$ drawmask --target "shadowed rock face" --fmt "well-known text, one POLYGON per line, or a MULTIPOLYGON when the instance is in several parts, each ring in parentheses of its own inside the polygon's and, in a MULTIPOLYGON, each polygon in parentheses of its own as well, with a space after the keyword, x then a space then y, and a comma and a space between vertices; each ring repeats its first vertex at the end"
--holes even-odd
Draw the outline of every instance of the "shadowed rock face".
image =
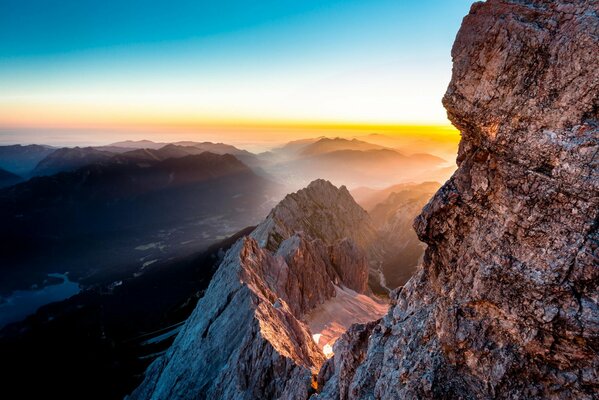
POLYGON ((327 181, 318 181, 282 201, 250 236, 241 239, 229 250, 206 292, 168 352, 149 367, 142 383, 130 397, 137 399, 307 399, 312 390, 312 382, 325 360, 325 356, 313 339, 309 328, 304 321, 305 315, 335 296, 340 286, 362 293, 366 292, 369 266, 365 253, 353 240, 363 238, 353 229, 368 221, 368 215, 354 202, 345 188, 338 189, 327 181), (331 231, 332 219, 338 231, 331 231))
POLYGON ((396 295, 396 304, 378 325, 354 328, 338 341, 333 361, 328 361, 320 379, 325 385, 319 399, 413 399, 432 398, 461 399, 521 398, 592 399, 599 390, 599 237, 598 228, 599 192, 599 106, 599 1, 490 0, 472 5, 453 46, 453 77, 443 101, 451 120, 462 132, 457 172, 431 200, 414 223, 420 239, 428 245, 422 269, 396 295), (366 347, 359 329, 367 329, 370 336, 366 347))

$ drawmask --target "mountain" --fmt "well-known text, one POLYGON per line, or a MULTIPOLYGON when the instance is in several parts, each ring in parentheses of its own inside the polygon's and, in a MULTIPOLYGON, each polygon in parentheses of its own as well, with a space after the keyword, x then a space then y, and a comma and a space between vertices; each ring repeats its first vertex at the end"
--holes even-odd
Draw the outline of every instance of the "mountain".
POLYGON ((320 139, 313 143, 308 144, 304 147, 300 149, 299 154, 302 156, 311 156, 338 151, 347 150, 365 151, 372 150, 378 150, 385 149, 384 147, 355 139, 331 138, 325 138, 320 139))
POLYGON ((5 170, 0 168, 0 189, 9 186, 11 186, 22 181, 23 179, 17 175, 5 170))
POLYGON ((124 141, 112 143, 107 146, 112 147, 120 148, 139 149, 158 149, 168 144, 161 142, 157 143, 149 140, 139 140, 137 141, 127 140, 124 141))
POLYGON ((50 146, 38 145, 11 145, 9 146, 0 146, 0 168, 1 168, 20 176, 29 176, 30 173, 40 161, 56 150, 50 146))
POLYGON ((280 147, 278 147, 272 150, 275 153, 296 154, 300 153, 302 149, 309 145, 314 143, 322 139, 325 139, 325 137, 320 137, 314 138, 303 139, 291 141, 280 147))
POLYGON ((212 245, 204 251, 187 256, 156 262, 141 275, 123 271, 104 275, 104 279, 66 300, 44 306, 23 321, 12 324, 0 330, 0 355, 11 368, 6 371, 3 380, 5 393, 18 393, 27 398, 52 397, 67 399, 80 398, 83 391, 89 391, 85 398, 96 399, 121 399, 140 383, 140 376, 152 360, 167 349, 205 291, 224 256, 225 252, 240 238, 251 232, 251 227, 212 245), (68 377, 65 385, 64 377, 68 377))
POLYGON ((599 47, 599 19, 596 1, 536 0, 491 0, 475 3, 463 21, 452 50, 453 66, 452 78, 443 101, 450 119, 462 132, 457 171, 426 206, 414 224, 418 237, 428 245, 421 270, 404 286, 393 293, 394 305, 386 317, 375 323, 353 326, 334 346, 335 355, 325 364, 318 379, 319 400, 330 399, 594 399, 598 394, 599 336, 599 270, 597 261, 599 206, 599 116, 597 102, 599 79, 596 51, 599 47))
POLYGON ((119 158, 123 158, 139 160, 160 161, 170 158, 179 158, 191 155, 197 155, 206 151, 195 147, 175 145, 172 143, 158 149, 154 149, 148 148, 132 150, 121 154, 119 158))
POLYGON ((88 165, 75 171, 35 179, 0 191, 0 225, 2 290, 32 282, 33 277, 56 271, 71 271, 74 278, 97 273, 120 264, 130 264, 141 257, 140 265, 200 247, 258 221, 267 213, 273 200, 279 197, 280 187, 256 175, 245 165, 231 155, 218 155, 206 152, 202 154, 142 163, 124 158, 118 162, 88 165))
POLYGON ((270 212, 265 221, 256 228, 252 235, 262 246, 272 250, 278 247, 282 239, 289 237, 295 232, 301 231, 311 237, 332 240, 338 240, 349 237, 364 249, 368 249, 376 239, 376 233, 369 216, 354 200, 346 187, 337 188, 328 181, 320 179, 310 183, 306 189, 288 195, 270 212))
POLYGON ((356 139, 387 148, 394 149, 404 154, 408 155, 418 153, 424 151, 428 153, 447 160, 454 159, 458 150, 459 136, 455 134, 455 130, 450 126, 445 129, 441 129, 437 127, 413 127, 400 134, 390 135, 375 133, 353 137, 356 139))
POLYGON ((343 185, 354 188, 366 185, 384 187, 399 182, 445 181, 456 168, 447 165, 447 161, 432 154, 414 152, 408 156, 398 150, 356 139, 332 138, 320 137, 293 141, 286 145, 258 155, 265 172, 280 182, 284 182, 292 188, 303 187, 310 181, 321 178, 329 180, 336 184, 343 185))
POLYGON ((188 147, 194 147, 201 150, 211 152, 217 154, 231 154, 236 156, 241 155, 245 156, 249 156, 254 155, 246 150, 239 149, 231 145, 226 144, 222 143, 202 142, 184 141, 173 143, 174 145, 188 147))
POLYGON ((383 252, 383 258, 381 270, 385 279, 385 286, 391 289, 404 285, 414 274, 421 261, 426 246, 418 238, 412 226, 415 219, 440 186, 439 183, 431 183, 399 185, 380 191, 384 193, 391 190, 387 198, 373 207, 369 214, 379 234, 379 245, 383 252))
POLYGON ((421 155, 405 156, 393 150, 384 149, 376 150, 340 150, 298 158, 265 168, 267 172, 293 184, 300 184, 307 180, 311 180, 321 178, 352 187, 368 185, 386 186, 394 182, 419 181, 437 177, 437 172, 442 169, 445 160, 429 155, 421 155))
POLYGON ((61 148, 54 151, 41 160, 36 166, 31 173, 34 176, 47 176, 66 171, 71 171, 92 164, 109 160, 114 156, 114 153, 98 150, 92 147, 76 147, 72 148, 61 148))
POLYGON ((405 183, 393 185, 383 189, 377 189, 366 187, 360 187, 352 190, 351 195, 362 208, 369 212, 376 206, 388 199, 393 193, 408 191, 420 194, 425 192, 430 194, 430 198, 441 185, 436 182, 425 182, 420 184, 405 183))
POLYGON ((353 315, 353 321, 377 319, 386 307, 367 296, 368 261, 359 244, 369 240, 370 234, 361 227, 360 222, 368 222, 368 216, 353 200, 345 188, 338 189, 326 181, 315 181, 306 188, 285 198, 249 236, 238 241, 227 253, 205 294, 168 351, 148 368, 142 383, 131 395, 131 399, 188 398, 249 399, 306 398, 314 391, 314 376, 326 359, 329 342, 323 343, 321 349, 318 342, 322 334, 313 332, 307 322, 317 320, 315 315, 332 309, 351 312, 352 303, 344 307, 344 299, 353 298, 366 315, 353 315), (335 305, 329 303, 336 298, 335 305))
POLYGON ((252 153, 227 144, 222 143, 182 141, 171 143, 158 143, 147 140, 139 141, 127 141, 114 143, 106 147, 108 150, 110 147, 134 149, 138 152, 129 152, 129 156, 138 156, 144 158, 143 153, 153 154, 153 151, 160 151, 159 159, 163 159, 168 158, 169 152, 172 152, 172 157, 179 157, 184 155, 199 154, 202 152, 210 152, 216 154, 229 154, 233 155, 245 164, 251 167, 258 167, 262 164, 261 160, 252 153))

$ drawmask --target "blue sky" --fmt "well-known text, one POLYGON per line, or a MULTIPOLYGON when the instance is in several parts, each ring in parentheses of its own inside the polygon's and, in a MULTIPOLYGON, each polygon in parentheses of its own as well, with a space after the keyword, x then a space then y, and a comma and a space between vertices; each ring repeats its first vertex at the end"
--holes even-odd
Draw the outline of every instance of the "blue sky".
POLYGON ((0 109, 0 127, 76 126, 147 123, 242 121, 326 121, 350 123, 413 124, 447 124, 440 101, 450 77, 451 69, 450 49, 462 19, 472 2, 461 0, 443 1, 439 0, 289 1, 178 1, 0 0, 0 109))

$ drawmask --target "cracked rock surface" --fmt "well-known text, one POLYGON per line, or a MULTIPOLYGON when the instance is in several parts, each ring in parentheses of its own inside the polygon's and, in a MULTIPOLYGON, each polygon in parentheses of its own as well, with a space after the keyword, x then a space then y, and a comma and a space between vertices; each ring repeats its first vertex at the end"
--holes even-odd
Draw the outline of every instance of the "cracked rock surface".
POLYGON ((337 343, 335 357, 327 362, 319 378, 324 387, 317 399, 593 399, 599 392, 599 155, 599 1, 492 0, 474 4, 463 22, 453 48, 453 77, 443 101, 452 122, 462 132, 457 171, 426 206, 414 225, 420 239, 428 245, 422 269, 396 294, 395 304, 378 324, 353 329, 337 343))
POLYGON ((369 266, 365 252, 355 243, 365 240, 364 229, 370 226, 369 215, 357 205, 344 187, 339 189, 328 182, 319 180, 312 183, 305 189, 289 196, 270 212, 269 217, 248 236, 239 240, 227 253, 205 294, 168 351, 147 368, 144 380, 129 398, 136 399, 307 399, 311 393, 314 378, 326 358, 313 339, 309 328, 304 321, 306 314, 335 296, 341 286, 359 293, 366 293, 369 266))

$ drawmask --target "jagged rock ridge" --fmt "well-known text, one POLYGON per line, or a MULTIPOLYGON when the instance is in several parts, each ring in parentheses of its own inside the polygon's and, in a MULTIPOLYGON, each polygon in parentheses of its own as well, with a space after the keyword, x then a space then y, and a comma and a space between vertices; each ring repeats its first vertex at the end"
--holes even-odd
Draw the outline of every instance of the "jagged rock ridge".
POLYGON ((459 169, 431 200, 414 223, 419 237, 428 245, 422 269, 396 295, 396 304, 380 323, 354 327, 336 344, 335 357, 326 363, 319 378, 324 387, 317 399, 490 399, 494 398, 561 399, 593 399, 599 391, 599 237, 598 228, 599 192, 598 154, 599 150, 599 1, 490 0, 472 5, 453 46, 453 77, 443 101, 451 121, 463 132, 458 159, 459 169))
POLYGON ((369 225, 369 216, 353 201, 345 188, 337 189, 328 182, 320 180, 283 200, 251 235, 240 240, 229 250, 206 292, 168 352, 150 366, 141 385, 130 397, 137 399, 195 398, 218 399, 306 399, 312 390, 313 379, 326 359, 325 355, 313 340, 311 332, 303 320, 306 314, 334 296, 341 286, 360 293, 367 291, 368 265, 365 253, 354 241, 363 239, 358 228, 369 225), (329 222, 334 220, 338 232, 331 232, 329 222))

